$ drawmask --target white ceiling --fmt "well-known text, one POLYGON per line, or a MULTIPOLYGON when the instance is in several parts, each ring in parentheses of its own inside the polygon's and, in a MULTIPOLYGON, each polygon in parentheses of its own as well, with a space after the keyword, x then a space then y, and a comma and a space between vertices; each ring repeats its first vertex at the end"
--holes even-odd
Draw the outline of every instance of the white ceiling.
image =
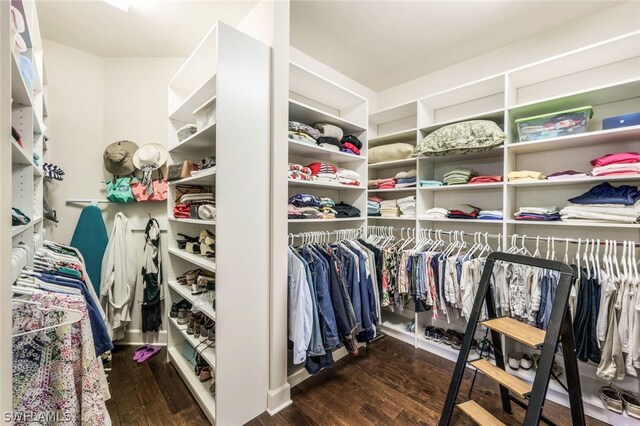
POLYGON ((291 45, 355 80, 377 91, 391 87, 529 37, 621 3, 614 1, 460 1, 456 0, 440 1, 342 1, 292 0, 291 13, 291 45))
POLYGON ((234 0, 228 1, 209 0, 205 1, 181 0, 132 0, 129 12, 122 11, 102 1, 96 0, 46 0, 37 2, 38 15, 43 37, 104 57, 185 57, 189 55, 217 20, 236 26, 258 1, 234 0))

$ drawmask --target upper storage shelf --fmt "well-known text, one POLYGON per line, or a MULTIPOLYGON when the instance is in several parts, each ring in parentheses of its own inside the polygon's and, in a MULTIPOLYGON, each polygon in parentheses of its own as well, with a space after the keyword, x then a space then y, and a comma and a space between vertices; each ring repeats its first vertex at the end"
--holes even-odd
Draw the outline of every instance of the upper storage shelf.
POLYGON ((475 116, 483 116, 489 113, 504 109, 505 105, 505 74, 500 74, 434 94, 424 98, 418 102, 418 127, 422 129, 435 125, 465 120, 475 116))
POLYGON ((170 99, 172 103, 169 116, 173 119, 190 123, 193 119, 193 112, 208 101, 216 96, 216 77, 218 65, 218 44, 218 25, 215 25, 209 32, 173 78, 169 84, 170 99))
POLYGON ((590 45, 509 71, 509 91, 508 96, 510 105, 524 105, 553 97, 560 93, 582 92, 587 93, 598 87, 613 86, 612 83, 638 79, 640 67, 640 30, 611 39, 590 45))
POLYGON ((369 129, 371 133, 370 146, 382 145, 388 143, 404 141, 415 143, 416 139, 417 121, 417 103, 414 101, 383 110, 373 114, 369 118, 369 129))
MULTIPOLYGON (((339 119, 354 129, 366 130, 368 121, 367 99, 295 63, 291 62, 289 66, 290 98, 294 105, 294 111, 302 106, 309 110, 324 113, 330 118, 339 119)), ((292 103, 290 102, 290 112, 292 103)))

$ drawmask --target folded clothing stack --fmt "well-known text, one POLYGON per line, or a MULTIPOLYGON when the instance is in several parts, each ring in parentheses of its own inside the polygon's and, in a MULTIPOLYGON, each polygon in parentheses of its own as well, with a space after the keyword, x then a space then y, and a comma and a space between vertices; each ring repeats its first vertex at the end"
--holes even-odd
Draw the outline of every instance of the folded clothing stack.
POLYGON ((595 159, 590 162, 593 167, 592 176, 628 175, 636 175, 640 174, 640 153, 634 152, 618 152, 620 153, 609 154, 595 159))
POLYGON ((362 149, 362 144, 360 140, 356 137, 352 135, 345 135, 340 141, 342 145, 341 151, 350 154, 359 155, 361 154, 360 150, 362 149))
POLYGON ((360 175, 356 172, 352 170, 346 169, 338 169, 337 174, 337 178, 339 183, 344 185, 355 186, 360 186, 360 175))
POLYGON ((367 188, 371 190, 374 190, 379 189, 379 180, 377 179, 373 180, 369 180, 368 183, 367 188))
POLYGON ((484 175, 482 176, 476 176, 472 178, 469 182, 470 184, 474 184, 495 183, 502 182, 503 180, 502 176, 494 175, 484 175))
POLYGON ((397 200, 397 205, 401 213, 401 217, 410 217, 415 218, 416 214, 416 197, 412 195, 413 196, 408 196, 397 200))
POLYGON ((401 188, 416 187, 416 169, 411 170, 406 172, 401 172, 397 173, 395 177, 397 182, 396 183, 395 188, 401 188))
POLYGON ((449 209, 447 213, 447 218, 452 219, 476 219, 478 216, 481 209, 475 206, 467 204, 461 204, 452 209, 449 209))
POLYGON ((336 213, 330 210, 335 203, 329 197, 317 197, 311 194, 299 193, 289 198, 288 203, 288 219, 313 219, 334 218, 336 213))
POLYGON ((547 178, 549 180, 563 180, 581 178, 586 178, 590 176, 590 175, 586 173, 573 170, 565 170, 563 171, 555 172, 548 175, 547 178))
POLYGON ((603 222, 638 223, 640 220, 640 192, 637 187, 626 185, 615 187, 606 182, 594 187, 580 196, 569 199, 570 204, 560 211, 563 221, 580 220, 587 220, 603 222))
POLYGON ((331 163, 323 162, 315 162, 317 163, 312 163, 306 166, 311 170, 312 180, 315 181, 325 183, 334 184, 338 183, 337 167, 331 163))
POLYGON ((434 207, 427 210, 426 211, 423 218, 426 219, 446 219, 448 213, 448 209, 438 207, 434 207))
POLYGON ((516 220, 546 221, 553 221, 560 220, 560 215, 557 206, 529 206, 525 207, 520 207, 518 212, 514 214, 516 220))
POLYGON ((438 187, 443 186, 443 183, 441 181, 433 180, 420 180, 420 186, 423 187, 438 187))
POLYGON ((343 133, 342 129, 334 125, 329 124, 325 123, 315 123, 315 127, 320 133, 320 135, 317 139, 317 144, 322 147, 333 151, 340 152, 342 149, 342 143, 340 142, 343 137, 343 133))
POLYGON ((201 192, 197 193, 187 193, 181 196, 177 203, 174 205, 173 212, 175 218, 184 218, 210 220, 215 220, 216 216, 215 198, 212 193, 206 192, 201 192))
POLYGON ((521 170, 523 171, 515 171, 509 172, 507 177, 509 181, 530 181, 545 180, 546 178, 541 172, 533 171, 521 170))
POLYGON ((503 218, 503 212, 500 208, 495 210, 480 210, 480 211, 477 218, 480 220, 502 220, 503 218))
POLYGON ((466 168, 459 168, 450 171, 445 174, 443 178, 445 185, 451 185, 466 184, 474 177, 478 175, 474 170, 466 168))
POLYGON ((289 133, 289 140, 295 140, 293 141, 303 142, 311 144, 316 144, 317 139, 321 136, 321 132, 308 125, 299 122, 293 121, 289 121, 288 125, 289 133))
POLYGON ((380 216, 380 203, 385 200, 383 199, 378 197, 373 196, 369 197, 368 196, 367 207, 367 212, 368 216, 380 216))
POLYGON ((378 182, 378 188, 381 189, 393 189, 396 187, 397 181, 395 178, 388 178, 386 179, 379 179, 378 182))
POLYGON ((360 217, 360 210, 352 205, 347 204, 343 202, 337 203, 334 208, 336 212, 336 218, 345 218, 360 217))
POLYGON ((310 168, 299 164, 293 163, 288 163, 288 180, 308 181, 312 181, 312 172, 310 168))
POLYGON ((383 200, 380 204, 380 213, 381 217, 396 217, 400 216, 400 211, 397 205, 397 200, 394 199, 390 200, 383 200))

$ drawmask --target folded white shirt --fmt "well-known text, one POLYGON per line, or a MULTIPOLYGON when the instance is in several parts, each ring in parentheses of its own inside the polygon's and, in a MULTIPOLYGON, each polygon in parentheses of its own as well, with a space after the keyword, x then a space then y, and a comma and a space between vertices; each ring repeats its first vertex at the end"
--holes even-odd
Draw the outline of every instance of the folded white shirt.
POLYGON ((556 206, 535 206, 533 207, 520 207, 519 209, 519 213, 524 213, 545 214, 550 214, 557 213, 558 211, 558 207, 556 206))

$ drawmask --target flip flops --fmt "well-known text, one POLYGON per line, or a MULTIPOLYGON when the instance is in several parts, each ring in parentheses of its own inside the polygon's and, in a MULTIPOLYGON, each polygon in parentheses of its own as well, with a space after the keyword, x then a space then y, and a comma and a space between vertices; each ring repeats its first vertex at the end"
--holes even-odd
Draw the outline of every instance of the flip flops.
POLYGON ((143 363, 160 352, 161 348, 160 346, 150 345, 143 345, 136 350, 136 354, 134 355, 133 359, 139 363, 143 363))

